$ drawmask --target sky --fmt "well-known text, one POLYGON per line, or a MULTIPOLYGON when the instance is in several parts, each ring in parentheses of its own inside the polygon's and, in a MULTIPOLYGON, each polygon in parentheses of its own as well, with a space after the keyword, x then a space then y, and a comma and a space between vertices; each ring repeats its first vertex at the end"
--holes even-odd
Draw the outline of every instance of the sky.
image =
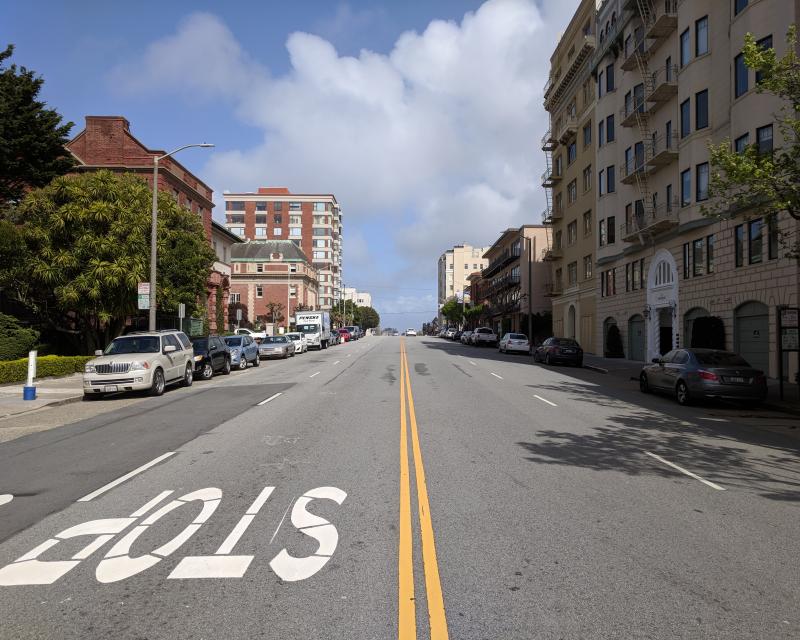
POLYGON ((135 136, 149 147, 169 149, 189 143, 212 142, 216 148, 184 151, 178 159, 215 190, 215 219, 224 223, 223 191, 254 191, 261 186, 285 186, 295 193, 334 193, 344 215, 343 275, 345 284, 371 293, 384 327, 419 327, 437 314, 437 257, 455 244, 490 245, 506 227, 540 222, 545 201, 539 178, 545 164, 539 141, 549 124, 541 102, 552 52, 579 0, 368 0, 156 1, 122 3, 97 0, 0 2, 0 45, 15 44, 14 62, 34 70, 46 80, 41 96, 80 132, 86 115, 125 115, 135 136))

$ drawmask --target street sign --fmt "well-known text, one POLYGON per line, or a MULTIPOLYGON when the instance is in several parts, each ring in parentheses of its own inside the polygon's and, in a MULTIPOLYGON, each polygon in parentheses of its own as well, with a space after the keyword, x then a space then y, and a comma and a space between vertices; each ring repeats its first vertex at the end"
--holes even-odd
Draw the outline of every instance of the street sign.
POLYGON ((236 309, 236 316, 237 322, 241 321, 242 317, 242 310, 243 309, 240 308, 236 309))
POLYGON ((137 292, 139 296, 145 295, 149 296, 150 292, 150 282, 138 282, 137 292))
POLYGON ((799 329, 795 327, 783 327, 781 333, 781 351, 796 351, 800 350, 800 337, 798 334, 799 329))
POLYGON ((796 308, 784 308, 780 310, 781 316, 781 327, 796 328, 800 327, 799 320, 799 310, 796 308))
POLYGON ((150 307, 149 293, 141 294, 141 292, 138 296, 138 306, 137 304, 139 310, 148 310, 150 307))
POLYGON ((186 307, 184 303, 180 303, 178 309, 178 317, 181 319, 185 318, 185 313, 186 307))

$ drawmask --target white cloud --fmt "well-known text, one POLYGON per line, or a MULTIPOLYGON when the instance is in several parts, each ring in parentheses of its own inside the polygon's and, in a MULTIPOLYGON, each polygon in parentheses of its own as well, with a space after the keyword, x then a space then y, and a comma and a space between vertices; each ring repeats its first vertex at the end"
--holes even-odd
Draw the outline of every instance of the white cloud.
POLYGON ((422 32, 401 33, 388 55, 364 50, 356 57, 340 56, 332 44, 319 36, 298 32, 289 35, 287 45, 291 68, 287 74, 273 78, 257 61, 259 51, 253 43, 245 50, 222 21, 210 14, 194 14, 182 23, 175 34, 151 44, 140 59, 111 75, 115 86, 134 93, 173 91, 232 101, 238 117, 264 131, 250 148, 214 152, 204 173, 217 190, 252 190, 263 185, 285 185, 297 191, 334 192, 346 214, 346 249, 349 230, 377 216, 390 221, 409 272, 434 280, 437 256, 450 245, 463 241, 489 245, 506 226, 539 222, 544 200, 538 181, 544 161, 538 142, 548 123, 541 96, 556 38, 575 8, 560 2, 547 5, 554 15, 542 14, 533 0, 489 0, 473 13, 467 13, 460 23, 435 20, 422 32))

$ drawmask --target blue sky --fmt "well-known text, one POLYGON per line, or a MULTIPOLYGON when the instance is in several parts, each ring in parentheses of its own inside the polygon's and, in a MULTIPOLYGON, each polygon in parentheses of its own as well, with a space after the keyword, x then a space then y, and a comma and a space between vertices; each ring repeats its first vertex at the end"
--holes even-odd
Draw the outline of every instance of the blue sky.
MULTIPOLYGON (((296 2, 125 2, 6 2, 0 27, 0 43, 15 43, 14 61, 44 76, 43 98, 81 131, 85 115, 125 114, 135 135, 150 147, 171 148, 190 142, 215 142, 214 151, 191 150, 179 159, 214 188, 218 204, 223 190, 254 190, 260 186, 287 186, 295 192, 334 192, 345 212, 344 282, 370 292, 385 326, 416 327, 436 314, 436 259, 441 252, 455 243, 489 244, 506 226, 539 221, 544 202, 537 180, 544 162, 537 141, 548 125, 540 102, 551 50, 577 3, 552 0, 541 7, 532 0, 454 0, 387 2, 305 0, 296 2)), ((223 218, 219 204, 214 217, 223 218)))

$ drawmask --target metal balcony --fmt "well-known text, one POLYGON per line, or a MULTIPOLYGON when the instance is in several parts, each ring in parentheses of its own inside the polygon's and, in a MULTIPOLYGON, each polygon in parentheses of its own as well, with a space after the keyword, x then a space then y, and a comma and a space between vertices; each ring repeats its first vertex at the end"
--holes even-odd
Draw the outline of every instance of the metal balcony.
POLYGON ((551 214, 551 218, 554 222, 563 219, 564 211, 563 207, 553 207, 551 214))
POLYGON ((576 115, 565 115, 560 124, 558 135, 559 141, 563 144, 565 144, 577 136, 578 124, 576 115))
POLYGON ((544 188, 552 188, 561 181, 562 177, 561 173, 554 173, 552 169, 546 169, 543 173, 541 177, 541 183, 544 188))
POLYGON ((640 244, 642 235, 653 237, 671 230, 678 225, 679 202, 676 198, 673 202, 660 204, 650 211, 643 211, 635 215, 621 227, 623 241, 634 244, 640 244))
POLYGON ((544 290, 545 296, 550 297, 556 297, 562 295, 563 287, 561 283, 548 283, 544 285, 544 290))
POLYGON ((630 185, 636 183, 637 176, 641 176, 647 174, 647 165, 644 160, 644 158, 640 158, 637 160, 633 160, 627 164, 620 165, 620 182, 627 185, 630 185))
POLYGON ((556 261, 562 259, 563 255, 563 250, 560 248, 549 248, 543 250, 541 256, 541 261, 556 261))
MULTIPOLYGON (((668 67, 663 67, 653 72, 650 76, 647 83, 648 92, 645 98, 647 102, 653 103, 659 106, 667 102, 677 95, 678 89, 677 81, 678 69, 677 65, 671 65, 668 67)), ((649 109, 652 111, 653 107, 649 109)))
POLYGON ((662 39, 666 38, 677 29, 678 21, 677 8, 678 0, 656 0, 651 7, 654 13, 646 26, 645 37, 652 39, 662 39))
POLYGON ((624 107, 619 111, 620 119, 620 126, 628 128, 638 126, 639 118, 642 117, 647 117, 648 111, 644 100, 640 99, 638 100, 634 100, 632 105, 629 107, 624 107))
POLYGON ((641 39, 630 47, 630 49, 622 63, 621 68, 626 71, 632 71, 637 69, 639 64, 636 56, 640 56, 644 61, 648 60, 650 56, 650 52, 646 46, 645 40, 641 39))
POLYGON ((542 138, 541 141, 541 147, 543 151, 548 152, 552 152, 558 145, 558 141, 549 129, 542 138))
POLYGON ((542 224, 545 225, 551 225, 552 223, 552 213, 550 209, 545 209, 542 213, 541 220, 542 218, 542 224))
POLYGON ((664 135, 657 137, 647 145, 647 149, 646 153, 649 172, 653 173, 677 160, 678 156, 678 135, 675 133, 668 138, 664 135))

